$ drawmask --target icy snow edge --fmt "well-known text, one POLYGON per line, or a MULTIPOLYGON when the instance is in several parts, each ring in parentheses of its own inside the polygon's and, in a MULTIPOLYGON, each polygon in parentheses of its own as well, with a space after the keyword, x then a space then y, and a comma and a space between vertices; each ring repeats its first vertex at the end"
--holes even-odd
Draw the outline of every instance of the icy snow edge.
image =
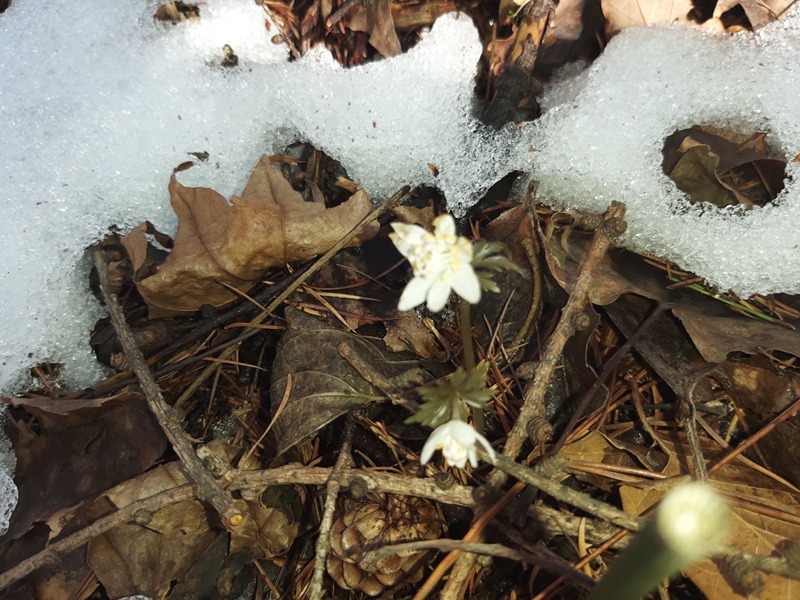
POLYGON ((714 36, 689 28, 631 28, 613 39, 602 55, 586 72, 550 91, 549 97, 567 100, 551 109, 533 126, 532 141, 537 149, 530 166, 534 178, 540 181, 539 199, 555 208, 603 211, 613 199, 627 204, 628 231, 621 241, 629 248, 663 257, 706 278, 708 284, 746 297, 756 293, 800 293, 800 165, 795 158, 800 152, 800 11, 796 9, 789 16, 754 35, 714 36), (692 205, 661 170, 662 150, 666 136, 699 123, 727 127, 744 133, 769 132, 768 143, 787 157, 786 186, 773 204, 751 210, 692 205))

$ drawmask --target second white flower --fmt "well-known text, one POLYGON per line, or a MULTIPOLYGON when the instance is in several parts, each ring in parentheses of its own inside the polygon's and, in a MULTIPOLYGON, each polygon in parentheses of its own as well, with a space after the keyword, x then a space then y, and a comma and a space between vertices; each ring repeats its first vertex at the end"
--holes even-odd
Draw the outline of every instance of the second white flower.
POLYGON ((436 450, 441 450, 448 464, 463 469, 468 461, 474 469, 477 465, 477 443, 484 447, 493 463, 495 459, 495 452, 488 440, 467 423, 458 419, 453 419, 435 429, 431 434, 422 449, 420 460, 423 465, 429 462, 436 450))

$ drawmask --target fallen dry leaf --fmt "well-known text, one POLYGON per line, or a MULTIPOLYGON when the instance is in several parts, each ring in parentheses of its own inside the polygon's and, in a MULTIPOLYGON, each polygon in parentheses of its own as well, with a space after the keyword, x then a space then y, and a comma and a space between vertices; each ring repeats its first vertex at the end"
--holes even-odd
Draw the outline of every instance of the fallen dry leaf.
POLYGON ((561 0, 556 7, 552 26, 547 29, 537 58, 536 67, 538 72, 548 74, 570 62, 577 60, 592 61, 601 51, 599 40, 603 40, 604 20, 600 4, 593 0, 561 0))
MULTIPOLYGON (((742 413, 742 418, 751 432, 759 430, 800 397, 800 378, 790 371, 779 371, 766 361, 755 357, 746 362, 739 361, 735 362, 727 361, 708 374, 725 390, 742 413)), ((800 447, 796 442, 800 435, 800 416, 796 413, 778 425, 758 442, 758 447, 767 465, 775 472, 800 487, 800 447)))
MULTIPOLYGON (((339 206, 328 208, 317 203, 306 203, 265 155, 254 169, 241 198, 235 197, 229 202, 215 191, 207 188, 190 188, 182 186, 173 175, 169 185, 172 206, 178 218, 178 227, 173 249, 155 271, 148 261, 147 225, 140 225, 122 240, 133 264, 137 288, 148 305, 152 318, 193 312, 207 304, 218 307, 231 303, 239 297, 226 286, 243 291, 250 289, 268 268, 295 261, 305 261, 328 250, 373 210, 373 206, 362 189, 339 206)), ((358 244, 374 236, 379 228, 375 224, 366 229, 352 244, 358 244)))
POLYGON ((687 194, 692 203, 706 202, 719 207, 740 204, 748 206, 764 206, 775 199, 784 186, 786 162, 771 152, 766 142, 766 133, 758 132, 753 135, 746 135, 735 131, 703 125, 698 125, 678 131, 667 138, 664 147, 663 168, 680 190, 687 194))
POLYGON ((400 43, 396 33, 389 0, 376 0, 354 8, 348 15, 347 27, 354 31, 361 31, 369 33, 369 43, 385 58, 399 55, 402 51, 400 43))
MULTIPOLYGON (((138 594, 161 599, 171 596, 176 580, 185 584, 190 579, 202 582, 199 590, 195 584, 191 586, 193 595, 187 597, 202 597, 214 589, 215 577, 208 578, 209 571, 213 574, 220 568, 227 548, 227 538, 220 532, 216 532, 209 526, 203 505, 199 501, 191 500, 171 505, 157 511, 147 526, 128 523, 116 527, 91 540, 88 547, 88 562, 110 596, 117 598, 138 594), (199 561, 205 563, 206 577, 200 577, 196 568, 194 577, 188 575, 199 561), (215 560, 208 561, 206 555, 213 556, 215 560)), ((176 594, 175 598, 188 596, 176 594)))
POLYGON ((444 348, 442 339, 435 334, 433 325, 426 326, 425 322, 412 312, 404 312, 399 314, 397 319, 386 321, 385 325, 387 332, 383 339, 388 349, 397 352, 410 351, 423 359, 441 363, 449 361, 450 355, 449 349, 444 348))
POLYGON ((719 21, 724 29, 724 15, 740 6, 747 18, 752 28, 757 29, 780 18, 786 10, 794 4, 796 0, 720 0, 716 5, 713 16, 715 21, 719 21))
MULTIPOLYGON (((688 289, 667 289, 668 282, 662 271, 648 264, 636 254, 615 248, 604 258, 593 272, 593 282, 589 295, 591 304, 606 306, 617 300, 622 294, 633 293, 667 306, 681 322, 705 361, 718 363, 724 361, 730 352, 759 353, 763 350, 779 350, 800 357, 800 335, 795 331, 767 321, 750 318, 737 314, 715 299, 688 289)), ((561 287, 570 292, 577 275, 578 266, 583 259, 591 239, 576 232, 552 237, 544 247, 549 270, 561 287)))
POLYGON ((29 405, 27 409, 38 418, 39 435, 16 441, 14 449, 17 457, 16 481, 19 488, 19 503, 11 519, 8 532, 2 538, 4 542, 15 540, 15 544, 23 545, 19 538, 35 529, 37 523, 46 522, 54 512, 64 507, 72 506, 111 486, 135 476, 152 466, 166 448, 166 442, 161 429, 141 398, 133 397, 124 400, 62 414, 49 414, 29 405))
POLYGON ((163 4, 158 7, 154 16, 156 20, 163 21, 168 21, 174 23, 179 23, 186 20, 195 21, 200 18, 199 8, 197 4, 187 3, 178 0, 176 1, 169 1, 163 4))
MULTIPOLYGON (((735 461, 724 466, 710 477, 710 484, 728 500, 733 511, 729 543, 739 549, 764 555, 781 554, 792 540, 800 539, 800 527, 797 523, 800 507, 796 494, 777 488, 773 479, 735 461), (783 511, 789 516, 786 520, 778 517, 783 511), (767 510, 758 511, 759 505, 767 510)), ((721 570, 717 559, 704 561, 687 569, 686 573, 708 598, 721 599, 739 599, 744 597, 734 590, 728 577, 721 570)), ((641 514, 661 498, 672 486, 662 481, 649 486, 635 486, 623 484, 619 490, 624 510, 632 514, 641 514)), ((665 433, 662 442, 671 450, 671 459, 664 471, 664 475, 679 475, 688 472, 690 449, 684 435, 678 432, 665 433)), ((762 598, 795 598, 800 591, 800 581, 765 574, 762 598)), ((703 457, 712 462, 727 452, 708 438, 699 438, 703 457)))
MULTIPOLYGON (((236 499, 235 503, 242 511, 245 520, 231 537, 218 529, 200 501, 190 500, 164 507, 154 512, 147 522, 122 524, 90 541, 87 559, 111 597, 121 597, 137 592, 156 598, 226 598, 231 596, 219 591, 218 585, 228 568, 238 572, 254 560, 284 553, 296 539, 300 525, 298 510, 302 503, 299 490, 293 486, 271 486, 252 500, 236 499)), ((150 497, 188 483, 178 462, 169 462, 108 490, 74 514, 72 508, 55 513, 47 523, 56 528, 75 519, 97 518, 115 507, 122 508, 143 498, 150 497)), ((210 468, 220 467, 224 473, 232 467, 229 462, 241 449, 217 439, 198 449, 198 454, 210 468)), ((260 469, 260 463, 253 458, 243 469, 260 469)))
POLYGON ((691 22, 689 15, 695 6, 691 0, 674 0, 667 2, 656 0, 602 0, 601 5, 603 13, 606 19, 606 38, 609 39, 625 28, 636 26, 665 25, 691 22))
POLYGON ((360 336, 333 327, 323 321, 291 307, 286 311, 287 328, 279 345, 274 363, 270 394, 274 413, 280 408, 288 390, 288 396, 275 421, 275 429, 278 454, 283 452, 352 409, 366 404, 385 401, 385 395, 365 379, 353 363, 357 362, 362 370, 367 370, 400 391, 423 384, 430 376, 420 368, 416 360, 408 360, 383 350, 360 336), (350 354, 349 360, 343 356, 342 351, 350 354))

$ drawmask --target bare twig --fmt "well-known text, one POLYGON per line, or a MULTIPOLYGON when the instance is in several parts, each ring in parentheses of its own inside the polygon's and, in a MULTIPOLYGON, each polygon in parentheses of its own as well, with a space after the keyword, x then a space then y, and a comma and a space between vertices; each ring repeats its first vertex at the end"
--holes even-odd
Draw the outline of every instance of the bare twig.
MULTIPOLYGON (((609 522, 619 527, 635 531, 639 529, 642 523, 642 518, 633 517, 622 511, 585 493, 560 484, 551 479, 538 474, 535 469, 522 465, 503 455, 496 456, 495 467, 519 480, 540 490, 555 498, 609 522)), ((482 455, 484 460, 488 459, 488 455, 482 455)))
POLYGON ((345 0, 337 11, 328 17, 325 24, 326 29, 330 30, 340 22, 351 11, 358 6, 363 6, 366 4, 366 0, 345 0))
POLYGON ((532 296, 530 306, 522 325, 510 344, 509 361, 520 352, 519 348, 522 341, 528 337, 532 325, 538 317, 541 311, 542 305, 542 276, 541 267, 537 254, 536 244, 534 239, 524 239, 522 243, 523 250, 531 268, 532 288, 532 296))
MULTIPOLYGON (((504 455, 513 459, 517 457, 525 441, 529 436, 530 427, 533 422, 544 418, 544 399, 545 393, 567 341, 581 326, 585 316, 584 309, 587 303, 592 279, 592 273, 611 247, 614 239, 624 231, 624 219, 625 205, 614 202, 604 216, 603 223, 597 230, 582 265, 577 279, 554 332, 546 342, 533 380, 524 394, 523 404, 516 422, 509 435, 503 451, 504 455)), ((506 478, 501 472, 497 472, 492 476, 491 483, 497 488, 506 478)))
POLYGON ((376 558, 388 556, 398 553, 434 549, 444 552, 449 552, 455 550, 534 564, 573 580, 577 584, 590 589, 595 584, 594 580, 581 572, 575 570, 571 564, 561 559, 555 558, 540 551, 528 551, 516 550, 500 544, 465 542, 461 540, 445 539, 434 539, 388 545, 371 551, 376 558))
POLYGON ((231 531, 243 522, 243 516, 229 495, 207 470, 184 435, 181 420, 175 410, 166 403, 160 389, 141 352, 126 321, 120 305, 115 296, 108 291, 107 267, 103 251, 96 246, 91 251, 98 274, 101 292, 109 312, 112 323, 131 366, 139 381, 148 404, 179 458, 189 477, 197 487, 197 496, 210 504, 219 514, 225 527, 231 531))
POLYGON ((281 20, 276 18, 270 8, 268 2, 262 2, 261 4, 264 11, 275 25, 279 32, 281 39, 287 44, 294 59, 297 59, 301 58, 301 53, 292 39, 287 33, 284 26, 282 25, 281 20))
POLYGON ((314 572, 309 594, 310 600, 321 600, 323 596, 323 583, 327 559, 331 546, 330 535, 333 524, 336 506, 341 486, 339 479, 343 471, 351 465, 352 459, 350 452, 354 428, 354 420, 351 412, 347 417, 343 439, 336 462, 327 483, 327 492, 322 519, 320 523, 315 555, 314 572))
POLYGON ((576 407, 558 440, 549 451, 550 456, 557 453, 563 446, 572 433, 575 426, 584 415, 587 407, 603 383, 620 363, 622 359, 660 317, 667 308, 665 304, 657 304, 633 334, 628 337, 625 341, 613 354, 606 363, 602 371, 581 399, 576 407))
MULTIPOLYGON (((137 501, 95 521, 86 527, 56 542, 15 566, 0 574, 0 589, 4 589, 45 565, 53 565, 63 556, 87 543, 95 537, 123 523, 133 521, 140 510, 154 512, 166 506, 193 498, 194 494, 191 484, 185 483, 137 501)), ((440 488, 433 479, 365 469, 345 469, 335 477, 340 486, 345 488, 358 478, 361 487, 369 492, 406 495, 435 500, 441 503, 476 508, 472 487, 455 484, 447 489, 440 488)), ((528 507, 528 513, 541 529, 543 539, 549 539, 558 536, 576 536, 583 520, 587 540, 603 551, 612 545, 623 548, 627 540, 621 537, 629 530, 616 528, 603 519, 596 520, 567 514, 559 510, 540 505, 528 507), (603 543, 616 537, 613 544, 603 543)), ((307 466, 291 463, 274 469, 240 472, 232 470, 225 479, 230 489, 259 493, 269 486, 290 484, 311 485, 324 485, 332 479, 333 468, 307 466)), ((728 548, 719 556, 734 557, 755 569, 793 579, 800 579, 800 571, 792 567, 785 558, 746 553, 734 548, 728 548)), ((74 508, 76 513, 95 499, 90 499, 74 508)), ((615 510, 610 504, 601 510, 615 510)), ((117 486, 130 486, 129 480, 117 486)), ((552 497, 562 497, 558 491, 552 497)), ((109 491, 100 494, 114 495, 109 491)), ((468 546, 461 550, 469 552, 468 546)))
POLYGON ((701 482, 708 482, 708 477, 705 461, 700 446, 700 442, 697 433, 696 422, 695 418, 696 410, 694 403, 689 398, 681 398, 678 409, 678 415, 686 433, 693 461, 694 471, 694 478, 701 482))
POLYGON ((116 511, 110 515, 101 518, 84 528, 69 536, 51 544, 41 551, 0 574, 0 590, 5 588, 22 579, 43 566, 51 566, 55 564, 64 556, 86 544, 94 538, 115 527, 132 520, 139 511, 153 511, 164 506, 191 499, 195 496, 191 485, 185 484, 161 493, 142 499, 116 511))

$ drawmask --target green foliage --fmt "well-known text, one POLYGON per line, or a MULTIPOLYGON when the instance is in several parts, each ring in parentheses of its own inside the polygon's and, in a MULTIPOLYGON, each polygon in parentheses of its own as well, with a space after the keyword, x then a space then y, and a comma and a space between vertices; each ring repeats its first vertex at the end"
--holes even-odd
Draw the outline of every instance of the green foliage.
POLYGON ((423 400, 422 406, 419 412, 407 419, 406 423, 420 423, 436 427, 454 418, 466 420, 466 409, 464 404, 476 409, 482 409, 485 405, 494 395, 494 390, 485 387, 486 378, 489 366, 487 362, 474 369, 467 371, 460 367, 447 379, 428 386, 419 387, 417 390, 423 400))
POLYGON ((477 240, 473 246, 473 257, 472 264, 480 283, 482 289, 499 294, 500 290, 494 279, 494 273, 506 270, 512 270, 521 273, 522 271, 519 267, 508 258, 505 246, 499 242, 491 242, 484 240, 477 240))

